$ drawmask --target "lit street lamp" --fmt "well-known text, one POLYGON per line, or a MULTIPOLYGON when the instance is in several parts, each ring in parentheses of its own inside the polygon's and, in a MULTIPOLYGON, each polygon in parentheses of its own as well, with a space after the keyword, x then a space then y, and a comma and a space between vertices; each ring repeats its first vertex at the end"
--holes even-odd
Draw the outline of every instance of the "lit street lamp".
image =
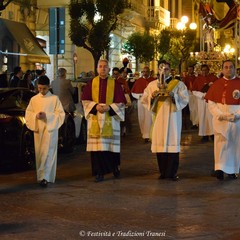
MULTIPOLYGON (((189 20, 187 16, 182 16, 181 19, 181 21, 177 23, 176 28, 179 30, 184 30, 186 28, 186 24, 187 24, 189 20)), ((189 28, 192 30, 196 30, 197 28, 197 24, 193 22, 194 23, 190 23, 189 28)))
POLYGON ((196 38, 195 31, 197 28, 197 24, 195 23, 191 23, 188 25, 187 26, 189 19, 187 16, 182 16, 181 19, 182 20, 178 22, 176 26, 177 30, 181 31, 182 33, 179 39, 182 46, 181 47, 181 60, 179 66, 179 72, 181 72, 182 67, 186 68, 187 59, 189 58, 190 51, 193 47, 192 45, 195 38, 196 38))
POLYGON ((189 28, 192 30, 196 30, 197 28, 197 24, 193 22, 194 23, 190 23, 189 28))

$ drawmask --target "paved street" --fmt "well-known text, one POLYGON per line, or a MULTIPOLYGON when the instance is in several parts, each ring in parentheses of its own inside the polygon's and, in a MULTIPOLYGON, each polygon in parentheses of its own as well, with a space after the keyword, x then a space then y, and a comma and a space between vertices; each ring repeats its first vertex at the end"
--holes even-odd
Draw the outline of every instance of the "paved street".
POLYGON ((0 196, 1 200, 0 209, 0 239, 22 240, 35 239, 59 240, 104 239, 171 239, 207 240, 228 239, 235 240, 240 239, 239 217, 240 199, 240 179, 234 180, 217 181, 211 174, 213 163, 213 142, 201 143, 196 130, 184 130, 182 136, 182 147, 179 172, 180 179, 177 183, 169 180, 158 180, 158 173, 155 155, 150 152, 150 143, 144 143, 140 136, 135 111, 132 118, 132 131, 122 138, 122 152, 121 179, 114 179, 110 173, 104 182, 96 183, 91 175, 90 160, 89 154, 84 151, 84 146, 78 144, 73 154, 59 155, 59 159, 56 182, 45 189, 36 184, 36 172, 32 171, 0 175, 0 196))

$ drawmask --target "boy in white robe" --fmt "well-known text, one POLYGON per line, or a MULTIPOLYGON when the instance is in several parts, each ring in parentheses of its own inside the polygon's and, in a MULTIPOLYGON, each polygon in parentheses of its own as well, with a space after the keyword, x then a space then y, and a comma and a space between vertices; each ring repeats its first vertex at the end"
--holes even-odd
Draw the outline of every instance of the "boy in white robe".
POLYGON ((52 94, 49 90, 49 86, 50 82, 47 76, 40 76, 38 82, 38 89, 39 93, 31 98, 30 102, 26 110, 25 118, 27 127, 34 132, 34 136, 35 152, 36 162, 37 180, 42 187, 46 187, 49 182, 55 183, 57 160, 58 136, 58 130, 64 122, 65 117, 65 113, 63 109, 62 105, 58 97, 52 94))

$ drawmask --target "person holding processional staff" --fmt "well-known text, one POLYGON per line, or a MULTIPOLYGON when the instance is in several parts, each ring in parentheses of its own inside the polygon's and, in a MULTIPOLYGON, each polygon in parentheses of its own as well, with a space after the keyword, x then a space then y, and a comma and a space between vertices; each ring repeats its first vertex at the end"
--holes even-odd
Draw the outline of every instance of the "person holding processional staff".
POLYGON ((188 104, 189 98, 187 87, 183 82, 171 78, 170 73, 170 63, 163 61, 165 62, 159 64, 159 79, 151 82, 149 84, 145 90, 141 100, 142 104, 147 108, 152 111, 153 121, 152 126, 151 137, 152 141, 151 146, 151 151, 157 155, 157 158, 160 175, 159 179, 169 178, 176 182, 179 178, 177 174, 179 163, 180 144, 182 124, 182 109, 188 104))

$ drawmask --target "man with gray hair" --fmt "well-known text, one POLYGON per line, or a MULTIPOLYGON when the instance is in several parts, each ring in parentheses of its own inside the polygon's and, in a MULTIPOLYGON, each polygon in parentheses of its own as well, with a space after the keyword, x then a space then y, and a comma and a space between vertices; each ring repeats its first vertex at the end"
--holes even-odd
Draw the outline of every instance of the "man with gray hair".
POLYGON ((65 68, 59 68, 58 71, 58 76, 56 80, 52 81, 51 85, 53 93, 58 96, 62 104, 65 111, 70 113, 75 111, 76 108, 73 100, 74 88, 71 83, 71 81, 66 79, 66 76, 67 72, 65 68))

